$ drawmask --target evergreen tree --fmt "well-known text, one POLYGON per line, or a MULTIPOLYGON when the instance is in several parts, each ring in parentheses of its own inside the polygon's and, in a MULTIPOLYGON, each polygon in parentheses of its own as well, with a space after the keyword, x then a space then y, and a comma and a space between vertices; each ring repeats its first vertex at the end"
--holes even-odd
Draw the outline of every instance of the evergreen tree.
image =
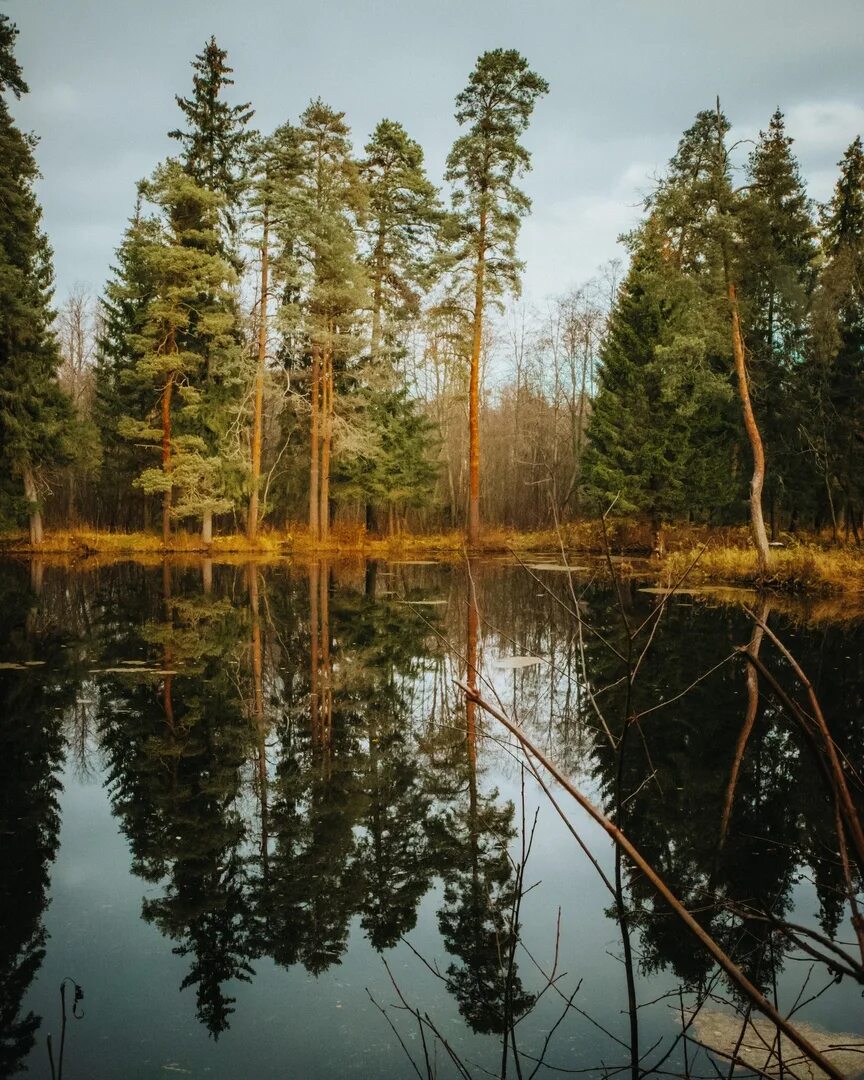
POLYGON ((368 210, 366 225, 368 249, 367 262, 372 296, 371 357, 374 365, 391 352, 400 326, 419 314, 421 297, 432 281, 437 232, 444 217, 436 188, 426 177, 421 146, 409 137, 400 123, 385 119, 379 123, 365 149, 366 157, 361 164, 361 175, 368 188, 368 210))
POLYGON ((344 384, 346 368, 361 352, 362 313, 369 308, 367 277, 358 252, 357 224, 365 209, 365 194, 351 150, 350 133, 343 114, 335 111, 319 99, 310 103, 292 137, 300 158, 296 171, 278 195, 274 227, 280 247, 279 268, 285 299, 279 311, 283 329, 293 342, 294 362, 309 360, 310 413, 310 449, 309 522, 313 537, 325 540, 330 530, 330 479, 337 411, 336 406, 337 381, 344 384))
MULTIPOLYGON (((100 491, 110 524, 130 526, 131 520, 128 503, 130 486, 135 478, 146 466, 150 450, 119 436, 119 424, 125 416, 146 416, 151 407, 152 388, 131 377, 143 354, 141 340, 153 291, 146 254, 146 240, 140 198, 116 254, 116 264, 101 301, 101 331, 96 345, 94 418, 99 429, 101 446, 112 467, 101 472, 100 491)), ((143 524, 148 525, 149 503, 144 495, 143 524)))
POLYGON ((360 498, 369 505, 386 508, 391 534, 399 514, 407 509, 427 505, 432 499, 438 468, 433 458, 433 441, 434 425, 419 410, 418 402, 410 397, 405 387, 391 390, 364 390, 359 393, 361 418, 357 424, 359 436, 354 439, 335 476, 337 490, 342 497, 360 498))
POLYGON ((222 196, 220 212, 225 229, 226 250, 235 253, 239 211, 247 180, 248 158, 252 136, 248 126, 254 114, 250 104, 230 105, 221 98, 224 88, 233 85, 232 70, 227 64, 227 52, 217 45, 213 36, 193 62, 193 93, 191 98, 176 96, 176 100, 188 123, 189 130, 175 129, 168 134, 182 143, 181 161, 186 172, 202 187, 222 196))
POLYGON ((810 302, 815 281, 816 245, 811 206, 786 132, 782 113, 777 109, 750 156, 739 216, 740 243, 739 254, 743 330, 748 352, 754 402, 759 415, 770 467, 766 482, 772 532, 776 534, 778 506, 787 500, 800 507, 801 487, 812 482, 812 476, 802 471, 799 429, 811 399, 807 385, 806 347, 808 343, 810 302))
POLYGON ((537 99, 549 90, 545 80, 529 69, 527 61, 515 50, 495 49, 480 55, 467 87, 457 96, 455 117, 460 125, 469 125, 467 132, 456 140, 447 159, 446 179, 454 185, 453 201, 455 211, 452 265, 458 274, 467 275, 473 298, 473 328, 469 396, 469 507, 468 536, 471 543, 478 541, 480 524, 479 449, 479 380, 484 318, 487 302, 510 290, 518 293, 520 264, 516 257, 516 243, 520 221, 530 210, 530 200, 513 182, 530 167, 530 153, 518 140, 526 130, 537 99))
POLYGON ((127 418, 121 422, 121 434, 140 443, 161 446, 161 467, 145 469, 135 482, 149 493, 163 493, 163 541, 169 541, 171 517, 200 516, 205 543, 211 538, 212 515, 230 508, 230 459, 224 437, 230 427, 242 373, 241 352, 234 337, 234 321, 230 301, 237 274, 221 254, 216 224, 222 197, 197 185, 178 163, 169 161, 141 186, 142 196, 158 208, 154 216, 140 220, 136 238, 143 270, 152 290, 140 333, 131 337, 136 358, 130 379, 158 393, 159 417, 127 418), (180 401, 180 429, 175 431, 176 391, 180 401), (171 493, 175 485, 182 491, 180 501, 174 506, 171 493), (205 428, 212 439, 201 437, 205 428))
POLYGON ((616 513, 645 514, 653 524, 655 552, 663 553, 663 524, 690 512, 706 517, 729 503, 729 458, 728 388, 712 369, 709 343, 699 334, 704 305, 675 260, 670 259, 665 222, 655 213, 628 240, 632 253, 630 270, 619 291, 600 353, 599 387, 590 418, 583 472, 586 493, 602 511, 613 505, 616 513))
POLYGON ((46 467, 71 459, 71 408, 56 379, 60 358, 51 326, 54 315, 51 306, 53 272, 50 247, 40 227, 41 212, 33 189, 38 173, 33 154, 35 139, 17 130, 5 96, 6 92, 17 98, 28 91, 13 51, 17 29, 6 15, 0 15, 0 144, 0 308, 0 472, 20 479, 29 517, 31 543, 43 541, 39 488, 40 472, 46 467))
POLYGON ((847 525, 857 532, 859 517, 864 500, 864 148, 858 136, 850 146, 840 164, 840 174, 832 198, 823 211, 822 240, 825 263, 819 286, 816 315, 815 344, 822 387, 821 402, 829 483, 836 485, 846 513, 847 525))
POLYGON ((683 134, 664 181, 648 203, 662 217, 667 234, 669 260, 681 270, 686 281, 694 287, 692 302, 684 309, 684 330, 678 334, 677 346, 683 349, 681 360, 690 351, 697 362, 700 352, 718 375, 731 366, 735 376, 745 429, 753 457, 749 499, 752 535, 762 576, 768 574, 770 553, 763 515, 762 494, 766 470, 764 447, 752 404, 741 323, 739 298, 740 262, 740 193, 734 191, 726 139, 730 126, 718 103, 716 109, 699 112, 692 126, 683 134), (733 364, 719 363, 731 351, 733 364))

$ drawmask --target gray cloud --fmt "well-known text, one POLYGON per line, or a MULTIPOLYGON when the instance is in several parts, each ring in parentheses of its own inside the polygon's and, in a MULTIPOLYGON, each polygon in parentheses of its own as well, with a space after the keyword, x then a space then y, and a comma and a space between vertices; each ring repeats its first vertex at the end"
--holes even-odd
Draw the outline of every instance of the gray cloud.
POLYGON ((719 93, 738 137, 754 137, 777 106, 783 107, 814 196, 829 195, 838 158, 864 123, 860 62, 864 7, 859 0, 830 0, 819 7, 806 0, 728 0, 721 6, 682 0, 461 0, 323 0, 317 6, 282 0, 56 0, 6 0, 5 9, 20 27, 19 56, 33 93, 14 108, 21 124, 39 134, 40 193, 55 254, 60 295, 78 280, 100 289, 133 203, 135 182, 174 148, 165 133, 180 120, 173 96, 191 89, 190 60, 212 32, 227 50, 236 75, 236 100, 253 102, 262 131, 297 116, 311 96, 319 96, 346 112, 359 147, 382 115, 399 119, 426 148, 430 172, 438 179, 454 135, 453 101, 480 51, 500 45, 519 48, 552 85, 549 97, 539 104, 528 138, 535 166, 525 185, 535 204, 522 236, 526 295, 538 299, 591 275, 599 263, 620 254, 615 238, 637 218, 639 199, 674 150, 681 131, 719 93))

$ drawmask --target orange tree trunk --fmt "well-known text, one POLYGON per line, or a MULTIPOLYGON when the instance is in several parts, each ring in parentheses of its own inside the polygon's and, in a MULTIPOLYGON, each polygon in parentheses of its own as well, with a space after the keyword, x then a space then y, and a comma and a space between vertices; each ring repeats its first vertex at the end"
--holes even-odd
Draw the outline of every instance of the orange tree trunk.
POLYGON ((264 212, 261 257, 261 289, 258 336, 258 350, 254 397, 252 442, 251 451, 251 487, 247 526, 247 538, 253 542, 257 537, 259 518, 259 497, 263 419, 263 403, 267 332, 268 280, 269 271, 268 252, 268 217, 266 207, 264 212))

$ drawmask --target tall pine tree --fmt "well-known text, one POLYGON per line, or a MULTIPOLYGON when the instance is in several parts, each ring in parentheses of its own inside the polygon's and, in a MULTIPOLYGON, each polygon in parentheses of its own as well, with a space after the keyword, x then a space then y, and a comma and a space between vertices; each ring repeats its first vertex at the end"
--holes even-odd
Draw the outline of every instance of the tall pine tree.
POLYGON ((472 544, 480 538, 480 445, 479 422, 480 366, 486 305, 508 291, 518 292, 520 265, 515 254, 520 221, 530 210, 530 200, 514 183, 530 166, 530 154, 519 140, 527 128, 537 100, 549 90, 546 81, 530 69, 526 60, 515 50, 496 49, 480 55, 467 87, 456 98, 456 120, 469 129, 455 141, 447 160, 446 178, 454 185, 455 231, 452 266, 469 280, 473 324, 469 390, 469 482, 468 537, 472 544))

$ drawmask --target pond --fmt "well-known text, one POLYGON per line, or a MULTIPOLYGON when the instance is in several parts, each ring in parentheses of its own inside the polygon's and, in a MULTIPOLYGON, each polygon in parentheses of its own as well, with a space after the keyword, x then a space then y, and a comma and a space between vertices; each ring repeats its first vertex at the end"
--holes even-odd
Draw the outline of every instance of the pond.
MULTIPOLYGON (((864 768, 864 626, 851 612, 694 589, 667 596, 637 578, 615 580, 598 560, 583 560, 571 577, 553 555, 463 562, 425 560, 213 564, 206 560, 102 564, 0 563, 0 1076, 29 1073, 74 1078, 399 1077, 728 1075, 730 1052, 747 1061, 746 1042, 773 1042, 758 1023, 738 1040, 744 997, 603 831, 503 725, 456 684, 467 680, 624 833, 754 985, 822 1045, 863 1035, 861 953, 849 917, 849 893, 860 885, 854 852, 838 844, 838 803, 824 752, 803 714, 813 708, 777 646, 747 614, 748 603, 794 655, 815 686, 856 811, 864 768), (767 676, 735 650, 748 644, 767 676)), ((852 1047, 838 1069, 851 1076, 864 1056, 852 1047)))

